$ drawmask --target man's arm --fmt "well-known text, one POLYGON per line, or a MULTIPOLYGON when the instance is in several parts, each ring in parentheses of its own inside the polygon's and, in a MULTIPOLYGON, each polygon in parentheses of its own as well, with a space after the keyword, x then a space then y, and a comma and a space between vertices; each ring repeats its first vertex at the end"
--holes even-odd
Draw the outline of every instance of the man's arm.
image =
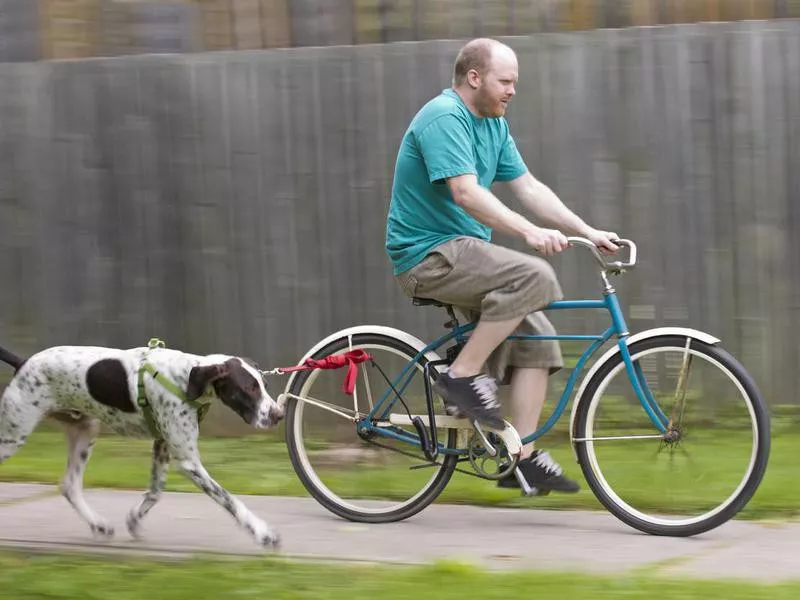
POLYGON ((568 235, 586 236, 591 228, 577 215, 571 211, 549 187, 535 178, 528 172, 513 180, 507 182, 510 188, 525 209, 529 211, 545 225, 559 229, 568 235))
POLYGON ((480 185, 474 174, 466 174, 448 178, 447 183, 454 201, 473 217, 485 225, 514 236, 523 238, 527 244, 547 256, 560 252, 568 247, 567 239, 561 232, 537 227, 520 214, 510 209, 488 190, 480 185))
POLYGON ((586 224, 580 217, 570 210, 548 186, 535 178, 529 171, 523 175, 507 182, 512 191, 522 205, 544 224, 569 234, 588 238, 600 248, 610 252, 614 252, 619 248, 610 241, 619 237, 615 233, 600 231, 586 224))

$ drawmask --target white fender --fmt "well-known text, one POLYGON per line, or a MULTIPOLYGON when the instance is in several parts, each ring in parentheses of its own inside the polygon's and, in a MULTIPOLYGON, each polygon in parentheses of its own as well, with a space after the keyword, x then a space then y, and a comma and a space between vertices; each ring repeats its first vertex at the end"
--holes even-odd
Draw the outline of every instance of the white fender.
MULTIPOLYGON (((359 325, 340 330, 331 334, 316 344, 296 363, 300 365, 307 359, 332 342, 347 336, 353 336, 359 334, 379 334, 394 338, 409 345, 417 351, 423 350, 427 345, 423 341, 408 333, 398 329, 390 327, 377 325, 359 325)), ((278 399, 278 404, 284 404, 287 396, 283 395, 288 392, 298 372, 293 372, 286 385, 284 392, 278 399)), ((433 350, 426 352, 425 356, 430 360, 439 360, 440 358, 433 350)))
MULTIPOLYGON (((627 346, 642 340, 665 335, 672 335, 688 337, 713 345, 719 343, 719 339, 705 332, 689 328, 679 327, 660 327, 646 330, 630 336, 625 340, 627 346)), ((613 347, 609 348, 593 365, 584 377, 574 399, 570 417, 570 432, 571 440, 574 436, 574 420, 588 383, 600 368, 620 352, 619 347, 615 342, 613 347)), ((573 443, 573 453, 575 452, 573 443)))

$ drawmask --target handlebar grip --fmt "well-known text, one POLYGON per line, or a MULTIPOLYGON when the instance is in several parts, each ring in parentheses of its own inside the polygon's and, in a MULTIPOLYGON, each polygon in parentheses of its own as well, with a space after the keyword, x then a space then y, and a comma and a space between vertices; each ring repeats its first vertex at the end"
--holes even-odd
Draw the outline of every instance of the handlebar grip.
POLYGON ((570 245, 579 245, 588 248, 600 264, 605 270, 612 271, 618 271, 635 267, 637 256, 637 248, 633 241, 625 239, 616 239, 611 241, 619 246, 628 248, 629 252, 628 262, 619 261, 607 262, 596 245, 586 238, 573 236, 567 238, 570 245))

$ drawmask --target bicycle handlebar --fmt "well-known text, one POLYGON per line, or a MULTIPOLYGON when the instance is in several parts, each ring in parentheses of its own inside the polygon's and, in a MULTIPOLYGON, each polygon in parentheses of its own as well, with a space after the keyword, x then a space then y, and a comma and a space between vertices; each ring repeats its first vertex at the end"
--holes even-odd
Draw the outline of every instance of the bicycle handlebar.
POLYGON ((609 271, 618 273, 635 266, 637 257, 637 249, 634 241, 623 239, 616 239, 611 241, 619 246, 629 248, 629 256, 627 262, 619 261, 607 262, 596 245, 586 238, 580 237, 568 237, 569 244, 583 246, 589 249, 605 271, 609 271))

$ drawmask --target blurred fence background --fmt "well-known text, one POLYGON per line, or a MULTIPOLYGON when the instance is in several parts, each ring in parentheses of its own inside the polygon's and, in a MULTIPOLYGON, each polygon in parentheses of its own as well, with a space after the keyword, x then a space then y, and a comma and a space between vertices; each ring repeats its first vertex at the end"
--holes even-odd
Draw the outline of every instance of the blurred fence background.
POLYGON ((527 35, 531 33, 711 21, 727 21, 800 17, 800 0, 235 0, 0 0, 0 61, 23 61, 141 53, 186 52, 361 44, 489 36, 527 35))
MULTIPOLYGON (((339 328, 358 323, 392 324, 426 339, 443 331, 444 311, 413 307, 394 284, 383 248, 384 222, 396 148, 411 117, 426 100, 448 85, 459 40, 435 40, 410 43, 198 53, 0 64, 0 344, 23 353, 58 343, 140 346, 154 335, 188 351, 244 353, 266 366, 292 364, 317 340, 339 328)), ((800 202, 800 23, 794 19, 548 33, 505 38, 520 56, 520 83, 507 118, 530 168, 585 219, 638 241, 641 267, 617 280, 633 331, 660 325, 684 325, 711 331, 753 372, 771 404, 797 404, 800 325, 800 202)), ((554 259, 568 297, 593 297, 600 291, 589 254, 576 249, 554 259)), ((600 329, 598 314, 558 313, 553 318, 559 328, 577 333, 600 329)), ((229 431, 231 416, 218 415, 217 425, 229 431)))

